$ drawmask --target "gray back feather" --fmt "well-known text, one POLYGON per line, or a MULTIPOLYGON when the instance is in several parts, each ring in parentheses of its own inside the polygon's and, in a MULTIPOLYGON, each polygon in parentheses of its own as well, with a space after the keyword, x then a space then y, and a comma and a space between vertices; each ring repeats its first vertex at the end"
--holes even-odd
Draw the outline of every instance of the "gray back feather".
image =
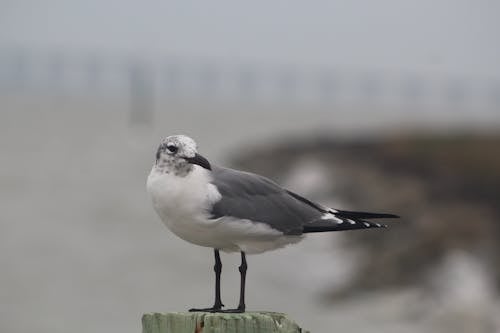
POLYGON ((304 224, 314 221, 321 217, 324 212, 321 207, 310 202, 293 193, 289 192, 265 177, 250 173, 219 167, 213 165, 213 182, 223 197, 212 208, 211 213, 213 219, 225 216, 229 216, 265 223, 287 235, 302 235, 304 224))

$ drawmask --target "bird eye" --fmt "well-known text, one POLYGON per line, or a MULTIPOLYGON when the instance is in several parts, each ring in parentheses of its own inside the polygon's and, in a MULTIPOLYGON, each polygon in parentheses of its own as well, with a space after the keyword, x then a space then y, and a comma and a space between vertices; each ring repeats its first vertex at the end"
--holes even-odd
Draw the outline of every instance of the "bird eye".
POLYGON ((168 145, 167 148, 171 153, 176 153, 178 151, 178 147, 173 145, 168 145))

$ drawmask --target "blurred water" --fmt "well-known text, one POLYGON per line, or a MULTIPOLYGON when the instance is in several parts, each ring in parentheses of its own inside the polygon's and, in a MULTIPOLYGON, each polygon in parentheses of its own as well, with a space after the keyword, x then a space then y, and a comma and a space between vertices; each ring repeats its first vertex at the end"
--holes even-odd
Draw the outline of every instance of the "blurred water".
MULTIPOLYGON (((0 124, 0 146, 2 165, 0 176, 0 267, 0 331, 5 332, 68 332, 140 332, 140 315, 145 312, 182 311, 192 306, 205 306, 212 302, 213 273, 212 251, 186 243, 169 233, 153 212, 145 190, 145 179, 151 167, 155 150, 160 138, 173 133, 186 133, 197 139, 201 152, 214 162, 224 164, 225 160, 243 147, 261 144, 291 135, 296 136, 324 132, 340 136, 365 134, 370 131, 399 130, 406 119, 409 125, 414 120, 389 113, 365 114, 339 110, 334 116, 329 112, 286 110, 273 112, 240 110, 225 106, 208 108, 204 105, 173 104, 161 106, 152 125, 131 126, 126 101, 43 98, 26 99, 9 96, 2 99, 2 118, 0 124)), ((297 246, 249 258, 248 291, 247 301, 249 310, 268 310, 285 312, 304 327, 316 332, 330 331, 332 327, 352 332, 372 327, 389 332, 416 332, 425 327, 404 319, 397 308, 418 298, 412 291, 391 295, 382 295, 374 300, 353 300, 341 306, 326 309, 317 301, 322 288, 339 282, 348 275, 350 254, 336 244, 337 235, 313 235, 297 246)), ((223 255, 223 300, 227 306, 236 305, 239 279, 237 255, 223 255)), ((440 126, 437 118, 432 124, 440 126)), ((461 118, 455 118, 457 127, 461 118)))

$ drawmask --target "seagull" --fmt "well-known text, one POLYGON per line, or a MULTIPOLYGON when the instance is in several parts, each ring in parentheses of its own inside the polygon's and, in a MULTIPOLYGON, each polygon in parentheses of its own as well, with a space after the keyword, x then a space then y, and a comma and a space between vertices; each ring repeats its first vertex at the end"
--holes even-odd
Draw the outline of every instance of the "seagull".
POLYGON ((157 150, 155 162, 147 179, 147 188, 155 210, 164 224, 176 235, 187 242, 213 249, 215 260, 215 301, 212 307, 189 309, 193 311, 239 313, 245 312, 245 286, 247 267, 246 254, 256 254, 280 248, 301 241, 307 233, 382 228, 386 226, 367 220, 382 218, 397 218, 398 216, 391 214, 361 212, 333 209, 318 204, 282 187, 265 177, 255 174, 217 166, 212 164, 204 157, 198 153, 196 142, 186 135, 172 135, 162 140, 157 150), (219 251, 228 252, 240 252, 241 257, 240 274, 240 294, 238 308, 222 310, 220 281, 222 265, 219 251))

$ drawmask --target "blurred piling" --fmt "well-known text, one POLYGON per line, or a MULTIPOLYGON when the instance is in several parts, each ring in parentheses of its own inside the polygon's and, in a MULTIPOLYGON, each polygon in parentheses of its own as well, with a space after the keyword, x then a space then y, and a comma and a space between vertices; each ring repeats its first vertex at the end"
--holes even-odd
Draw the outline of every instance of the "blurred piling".
POLYGON ((164 314, 156 313, 143 315, 142 320, 142 333, 220 333, 229 332, 252 333, 307 333, 293 321, 287 318, 286 314, 270 312, 223 313, 217 313, 191 312, 189 313, 168 313, 164 314))

